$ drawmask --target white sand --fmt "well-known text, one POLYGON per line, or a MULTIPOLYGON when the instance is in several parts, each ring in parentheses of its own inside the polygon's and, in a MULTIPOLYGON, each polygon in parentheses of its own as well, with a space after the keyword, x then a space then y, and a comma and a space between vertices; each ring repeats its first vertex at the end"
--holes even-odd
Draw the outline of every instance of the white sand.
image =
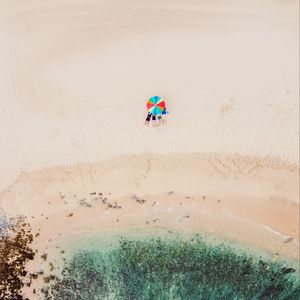
POLYGON ((0 55, 1 59, 0 76, 0 189, 13 182, 20 173, 49 166, 82 162, 92 162, 125 154, 223 152, 259 156, 278 156, 298 163, 298 94, 298 21, 299 1, 260 1, 256 0, 208 1, 160 1, 48 0, 7 0, 0 3, 0 55), (156 129, 143 127, 146 99, 156 93, 166 99, 170 113, 168 126, 156 129))

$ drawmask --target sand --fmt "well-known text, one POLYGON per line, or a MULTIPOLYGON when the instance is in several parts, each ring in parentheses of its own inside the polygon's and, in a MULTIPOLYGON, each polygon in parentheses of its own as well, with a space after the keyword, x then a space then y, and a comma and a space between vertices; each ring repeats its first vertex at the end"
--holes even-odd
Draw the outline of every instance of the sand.
POLYGON ((0 157, 0 189, 12 183, 20 173, 48 166, 74 164, 78 162, 92 162, 128 154, 160 153, 194 153, 221 152, 257 156, 277 156, 297 162, 299 158, 298 135, 298 98, 299 93, 298 48, 298 1, 252 1, 246 0, 184 1, 127 1, 65 0, 23 1, 1 1, 0 12, 0 54, 1 58, 0 81, 0 134, 1 138, 0 157), (154 130, 143 126, 145 115, 145 101, 155 93, 166 99, 170 115, 168 126, 154 130))
POLYGON ((155 227, 186 232, 204 232, 251 244, 273 252, 299 259, 299 203, 298 170, 297 166, 276 160, 236 156, 204 155, 195 155, 146 156, 125 157, 96 164, 81 164, 71 167, 56 167, 22 175, 17 182, 1 194, 1 205, 7 213, 14 215, 24 214, 32 224, 33 230, 42 234, 36 242, 39 248, 43 250, 59 239, 66 239, 70 235, 79 235, 92 232, 116 231, 128 228, 140 228, 155 227), (293 236, 293 242, 284 245, 285 240, 293 236))
MULTIPOLYGON (((34 242, 40 253, 50 249, 53 242, 93 232, 116 232, 128 228, 156 228, 184 232, 201 232, 244 243, 299 260, 299 106, 298 99, 299 1, 253 1, 247 0, 215 1, 139 1, 29 0, 25 1, 9 0, 0 2, 0 106, 0 205, 8 215, 26 215, 34 230, 41 234, 34 242), (156 94, 165 98, 170 114, 166 125, 158 128, 144 127, 146 99, 156 94), (111 208, 115 203, 123 208, 111 208), (284 244, 292 236, 292 241, 284 244)), ((35 267, 40 267, 37 259, 35 267)))

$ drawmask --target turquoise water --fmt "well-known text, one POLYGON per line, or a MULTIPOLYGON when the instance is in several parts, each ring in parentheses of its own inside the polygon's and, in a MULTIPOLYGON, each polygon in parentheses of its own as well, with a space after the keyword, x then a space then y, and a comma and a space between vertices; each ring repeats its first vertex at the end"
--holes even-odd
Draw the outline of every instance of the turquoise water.
POLYGON ((140 237, 130 235, 120 238, 115 237, 109 247, 101 247, 94 244, 90 248, 86 247, 73 253, 66 262, 61 276, 55 277, 49 285, 45 285, 43 292, 46 299, 165 299, 299 299, 299 271, 293 263, 288 261, 274 262, 265 257, 260 257, 256 254, 242 251, 225 243, 210 243, 203 236, 197 235, 187 238, 178 236, 140 237))

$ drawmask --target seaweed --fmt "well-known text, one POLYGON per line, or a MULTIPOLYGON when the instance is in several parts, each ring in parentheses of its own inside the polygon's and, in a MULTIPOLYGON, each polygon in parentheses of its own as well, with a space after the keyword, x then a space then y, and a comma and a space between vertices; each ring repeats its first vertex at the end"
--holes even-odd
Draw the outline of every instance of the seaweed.
POLYGON ((0 235, 0 299, 12 300, 25 299, 22 293, 22 289, 25 285, 30 286, 32 282, 36 277, 34 273, 29 273, 26 269, 27 262, 34 259, 35 254, 29 245, 33 242, 33 237, 29 223, 24 223, 22 219, 18 219, 15 224, 6 229, 6 233, 0 235))
POLYGON ((134 239, 122 238, 115 247, 106 252, 99 250, 78 252, 66 262, 62 274, 53 281, 43 287, 45 299, 101 299, 105 298, 116 299, 225 299, 296 299, 299 291, 299 280, 293 268, 271 260, 264 260, 248 253, 244 253, 223 243, 214 245, 208 243, 198 234, 191 241, 180 238, 154 238, 134 239))

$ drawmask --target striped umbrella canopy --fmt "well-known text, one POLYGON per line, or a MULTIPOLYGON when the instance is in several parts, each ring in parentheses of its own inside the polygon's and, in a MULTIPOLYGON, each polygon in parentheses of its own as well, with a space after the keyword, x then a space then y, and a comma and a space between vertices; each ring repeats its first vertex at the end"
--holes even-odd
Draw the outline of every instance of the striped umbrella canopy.
POLYGON ((148 112, 152 113, 154 115, 162 114, 165 108, 165 103, 163 99, 161 97, 157 96, 154 96, 150 98, 147 103, 147 108, 148 112))

